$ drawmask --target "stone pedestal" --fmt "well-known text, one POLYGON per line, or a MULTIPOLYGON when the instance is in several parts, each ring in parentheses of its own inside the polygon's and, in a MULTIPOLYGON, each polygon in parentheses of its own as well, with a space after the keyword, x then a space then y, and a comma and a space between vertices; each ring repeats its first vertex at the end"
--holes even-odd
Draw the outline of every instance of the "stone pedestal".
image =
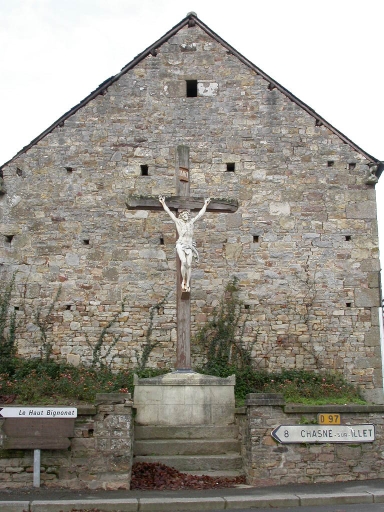
POLYGON ((190 372, 176 371, 159 377, 143 379, 135 378, 134 405, 136 409, 135 426, 134 461, 138 463, 161 463, 185 473, 202 474, 216 476, 237 477, 243 473, 237 427, 235 423, 235 405, 234 394, 235 376, 221 378, 190 372))
POLYGON ((187 425, 229 425, 234 423, 235 400, 234 396, 235 376, 223 378, 199 374, 194 372, 176 372, 152 378, 140 379, 135 375, 134 406, 136 410, 135 425, 166 425, 170 426, 187 425))

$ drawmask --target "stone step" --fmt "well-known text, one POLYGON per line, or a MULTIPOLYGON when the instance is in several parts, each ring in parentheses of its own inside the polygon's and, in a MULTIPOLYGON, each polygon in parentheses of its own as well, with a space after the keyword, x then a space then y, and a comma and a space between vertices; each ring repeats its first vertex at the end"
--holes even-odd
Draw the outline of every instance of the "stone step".
POLYGON ((234 478, 241 476, 242 476, 246 473, 241 469, 242 470, 235 470, 229 471, 225 470, 219 471, 212 471, 208 470, 204 471, 184 471, 185 474, 193 475, 198 476, 209 476, 215 478, 217 477, 234 478))
POLYGON ((189 425, 183 426, 145 426, 135 425, 135 440, 152 439, 163 439, 161 440, 170 439, 238 439, 238 428, 236 425, 222 426, 209 425, 201 426, 193 426, 189 425))
POLYGON ((173 439, 161 440, 158 439, 154 440, 136 440, 134 443, 134 455, 217 455, 229 453, 234 453, 239 454, 240 450, 240 445, 238 441, 233 439, 208 440, 198 439, 186 439, 188 440, 173 439))
POLYGON ((171 456, 134 456, 134 462, 142 462, 151 463, 158 462, 182 472, 200 472, 205 474, 208 471, 225 471, 242 470, 242 457, 238 454, 227 454, 223 455, 189 455, 179 456, 175 455, 171 456))

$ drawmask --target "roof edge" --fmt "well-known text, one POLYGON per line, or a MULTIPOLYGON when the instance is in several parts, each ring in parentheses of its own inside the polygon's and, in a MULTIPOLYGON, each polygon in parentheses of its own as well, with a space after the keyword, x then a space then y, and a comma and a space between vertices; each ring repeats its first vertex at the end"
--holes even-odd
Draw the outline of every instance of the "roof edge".
POLYGON ((270 89, 276 88, 282 93, 316 119, 316 124, 319 126, 323 125, 327 128, 344 142, 373 163, 379 165, 381 161, 365 151, 345 135, 329 123, 314 110, 250 61, 201 21, 195 13, 191 12, 176 25, 160 38, 137 56, 120 70, 120 72, 106 80, 87 96, 59 118, 10 159, 0 166, 0 170, 27 151, 64 122, 89 102, 99 95, 104 93, 108 87, 118 80, 122 76, 150 54, 155 56, 157 48, 163 44, 171 37, 186 25, 191 26, 197 25, 209 35, 216 40, 242 62, 270 83, 270 89))
POLYGON ((191 18, 197 19, 195 15, 191 13, 185 18, 171 29, 163 36, 138 55, 135 58, 122 68, 120 72, 101 83, 97 88, 77 104, 65 113, 29 143, 25 146, 10 159, 0 166, 0 170, 10 163, 15 159, 27 151, 64 122, 89 102, 99 95, 103 94, 105 90, 122 76, 150 54, 155 54, 156 49, 160 46, 176 33, 182 28, 189 23, 191 18))
POLYGON ((318 126, 322 125, 326 127, 341 139, 341 140, 349 145, 358 152, 365 156, 367 159, 376 164, 380 163, 379 159, 374 157, 365 151, 340 131, 328 122, 308 105, 298 98, 287 89, 250 61, 223 39, 219 36, 200 20, 196 17, 196 23, 206 32, 221 43, 225 47, 234 55, 245 64, 270 83, 271 89, 276 88, 312 116, 316 119, 318 126))

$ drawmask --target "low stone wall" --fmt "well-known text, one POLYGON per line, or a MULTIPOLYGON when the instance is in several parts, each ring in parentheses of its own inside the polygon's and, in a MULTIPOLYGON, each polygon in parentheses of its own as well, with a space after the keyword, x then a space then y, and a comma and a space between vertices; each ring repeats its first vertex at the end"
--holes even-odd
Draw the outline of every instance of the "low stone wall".
MULTIPOLYGON (((312 406, 285 404, 280 395, 249 394, 245 406, 237 411, 236 418, 239 425, 243 461, 248 483, 254 486, 279 485, 291 483, 314 483, 384 478, 384 405, 312 406), (302 425, 303 429, 315 428, 318 413, 336 413, 340 415, 342 424, 349 425, 374 424, 375 430, 375 441, 362 443, 316 443, 280 444, 273 439, 271 432, 280 425, 302 425)), ((128 394, 98 394, 95 405, 79 407, 71 447, 67 450, 41 450, 41 484, 47 487, 61 487, 73 489, 129 489, 131 477, 133 434, 132 403, 128 394)), ((0 420, 0 489, 33 486, 33 450, 2 450, 4 438, 1 427, 4 420, 0 420)))
MULTIPOLYGON (((74 489, 86 488, 91 489, 129 489, 131 477, 133 432, 132 405, 130 395, 117 393, 97 395, 95 405, 78 407, 78 416, 75 423, 75 430, 69 450, 41 450, 41 485, 48 487, 62 487, 74 489)), ((7 450, 1 449, 4 438, 1 428, 4 420, 0 420, 0 488, 19 488, 32 485, 33 479, 33 450, 7 450)))
POLYGON ((236 412, 242 438, 244 467, 249 484, 254 486, 277 485, 292 483, 312 483, 374 479, 384 477, 384 407, 380 405, 352 405, 310 406, 286 404, 280 395, 250 394, 247 398, 245 407, 236 412), (350 425, 371 424, 375 425, 375 442, 355 443, 280 444, 273 439, 270 432, 280 425, 301 425, 309 427, 317 423, 318 413, 335 413, 340 414, 342 424, 350 425))

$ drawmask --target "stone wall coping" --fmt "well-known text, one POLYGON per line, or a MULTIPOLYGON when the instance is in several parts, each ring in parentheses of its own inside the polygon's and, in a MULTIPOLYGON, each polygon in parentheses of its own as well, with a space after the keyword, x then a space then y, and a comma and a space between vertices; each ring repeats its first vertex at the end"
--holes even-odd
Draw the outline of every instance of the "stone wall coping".
POLYGON ((284 412, 288 414, 301 413, 370 413, 384 413, 384 405, 362 404, 351 404, 339 405, 335 404, 323 405, 316 405, 294 404, 287 404, 284 408, 284 412))
POLYGON ((97 413, 96 408, 96 406, 91 404, 85 404, 77 406, 77 415, 80 416, 85 416, 94 415, 97 413))
POLYGON ((251 393, 247 395, 245 403, 246 406, 284 406, 285 402, 283 394, 277 393, 251 393))
POLYGON ((145 378, 139 378, 135 373, 134 378, 134 385, 147 386, 225 386, 235 386, 235 375, 224 378, 197 373, 192 371, 190 372, 178 372, 176 371, 155 377, 145 378))
POLYGON ((95 401, 96 405, 101 404, 126 404, 127 406, 131 404, 132 405, 130 393, 121 393, 118 392, 114 393, 97 393, 96 396, 95 401))

